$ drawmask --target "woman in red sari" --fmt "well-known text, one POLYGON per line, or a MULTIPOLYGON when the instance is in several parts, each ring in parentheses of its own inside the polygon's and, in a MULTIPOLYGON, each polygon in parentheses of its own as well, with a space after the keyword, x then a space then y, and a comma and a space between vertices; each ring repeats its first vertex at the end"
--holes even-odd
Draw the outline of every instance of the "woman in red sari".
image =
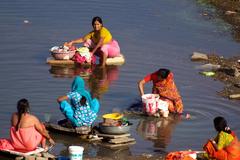
POLYGON ((208 142, 204 145, 203 149, 205 150, 207 154, 206 156, 208 159, 223 160, 240 160, 240 144, 237 137, 234 133, 235 132, 231 131, 227 124, 226 120, 222 117, 216 117, 214 120, 214 124, 215 128, 218 133, 215 139, 213 140, 208 140, 208 142))
POLYGON ((176 86, 174 82, 174 78, 173 74, 170 70, 162 68, 161 69, 144 77, 144 79, 140 80, 138 84, 139 91, 141 96, 144 95, 144 84, 151 81, 153 82, 152 93, 157 94, 159 94, 161 99, 168 102, 169 106, 168 107, 169 111, 173 113, 177 113, 181 114, 183 111, 183 105, 181 97, 176 86))

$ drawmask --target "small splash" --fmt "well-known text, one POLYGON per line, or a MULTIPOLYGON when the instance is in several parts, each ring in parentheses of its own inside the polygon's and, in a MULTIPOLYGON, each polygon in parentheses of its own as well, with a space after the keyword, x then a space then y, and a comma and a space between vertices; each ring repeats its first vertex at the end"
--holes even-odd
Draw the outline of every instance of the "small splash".
POLYGON ((191 119, 191 116, 188 112, 185 117, 187 119, 191 119))
POLYGON ((29 20, 24 20, 24 22, 23 20, 24 24, 29 24, 30 23, 29 20))

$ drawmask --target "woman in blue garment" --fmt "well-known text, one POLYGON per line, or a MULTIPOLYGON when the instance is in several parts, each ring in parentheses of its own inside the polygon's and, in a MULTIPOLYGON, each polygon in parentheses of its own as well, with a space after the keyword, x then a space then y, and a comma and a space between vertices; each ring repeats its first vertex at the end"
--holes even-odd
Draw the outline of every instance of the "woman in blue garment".
POLYGON ((91 126, 97 117, 97 114, 99 110, 100 105, 98 100, 95 97, 93 100, 90 94, 86 89, 85 91, 85 85, 84 81, 80 76, 76 76, 73 82, 72 83, 71 90, 67 95, 61 96, 57 99, 58 103, 59 103, 61 112, 65 115, 68 120, 70 120, 71 124, 75 127, 87 126, 91 126))

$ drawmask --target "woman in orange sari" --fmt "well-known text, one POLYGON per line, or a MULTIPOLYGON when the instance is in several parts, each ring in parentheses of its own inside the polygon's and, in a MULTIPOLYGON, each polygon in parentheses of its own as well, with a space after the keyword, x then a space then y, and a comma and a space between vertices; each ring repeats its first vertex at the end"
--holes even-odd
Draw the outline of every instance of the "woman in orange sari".
POLYGON ((169 111, 173 113, 177 113, 181 114, 183 111, 183 105, 181 97, 176 86, 174 82, 174 78, 173 74, 170 70, 162 68, 161 69, 144 77, 144 79, 140 80, 138 84, 139 91, 141 96, 144 95, 144 84, 151 81, 153 82, 152 93, 157 94, 159 94, 161 99, 168 102, 169 106, 168 107, 169 111))
POLYGON ((222 117, 216 117, 214 120, 214 124, 215 128, 218 133, 218 134, 214 140, 208 140, 208 142, 204 145, 203 149, 205 150, 207 154, 206 156, 208 159, 225 160, 240 160, 240 144, 237 137, 234 133, 235 132, 231 131, 227 124, 226 120, 222 117))

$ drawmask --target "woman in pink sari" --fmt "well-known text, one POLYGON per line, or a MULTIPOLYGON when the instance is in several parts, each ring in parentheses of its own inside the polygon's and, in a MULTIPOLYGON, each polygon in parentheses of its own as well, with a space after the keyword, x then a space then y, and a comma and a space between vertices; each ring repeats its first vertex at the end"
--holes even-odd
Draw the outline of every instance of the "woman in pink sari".
POLYGON ((92 24, 93 30, 84 36, 80 38, 65 43, 64 45, 70 47, 75 44, 82 43, 84 43, 84 46, 89 48, 91 52, 92 55, 96 55, 100 57, 100 64, 101 66, 105 66, 107 58, 111 58, 115 57, 120 56, 120 48, 117 41, 113 39, 111 32, 105 27, 103 26, 103 22, 101 18, 99 17, 94 17, 92 20, 92 24))
POLYGON ((22 99, 18 101, 17 108, 18 112, 12 114, 11 122, 10 135, 10 140, 8 139, 0 139, 0 150, 13 150, 25 152, 32 151, 34 150, 41 144, 42 147, 47 150, 46 142, 46 138, 48 140, 50 144, 54 145, 55 143, 48 133, 44 126, 39 120, 37 117, 29 113, 29 104, 28 100, 24 99, 22 99))

